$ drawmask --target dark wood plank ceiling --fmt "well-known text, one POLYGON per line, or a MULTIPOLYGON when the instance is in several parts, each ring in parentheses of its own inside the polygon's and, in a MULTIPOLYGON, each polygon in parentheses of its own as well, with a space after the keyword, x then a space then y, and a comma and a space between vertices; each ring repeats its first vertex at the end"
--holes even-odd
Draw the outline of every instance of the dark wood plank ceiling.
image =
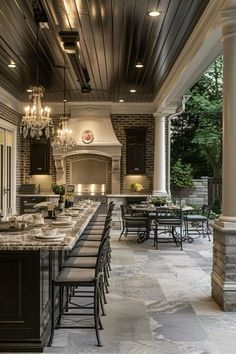
POLYGON ((36 68, 38 62, 39 68, 39 83, 46 88, 45 100, 56 101, 61 101, 63 97, 63 71, 61 67, 66 63, 67 96, 70 101, 117 101, 121 99, 130 102, 151 102, 154 98, 207 5, 210 0, 52 0, 0 0, 0 86, 22 101, 28 100, 27 88, 36 83, 36 68), (78 31, 80 38, 78 48, 78 61, 88 72, 90 79, 91 93, 81 93, 81 87, 74 70, 64 49, 58 34, 61 31, 78 31), (34 17, 33 2, 41 4, 48 18, 49 29, 39 29, 39 51, 36 50, 36 33, 37 27, 34 17), (153 9, 157 9, 162 12, 158 18, 152 18, 146 14, 153 9), (12 60, 16 63, 16 68, 10 68, 6 65, 12 60), (134 66, 138 62, 142 62, 145 67, 138 69, 134 66), (128 92, 132 88, 137 89, 136 94, 128 92))

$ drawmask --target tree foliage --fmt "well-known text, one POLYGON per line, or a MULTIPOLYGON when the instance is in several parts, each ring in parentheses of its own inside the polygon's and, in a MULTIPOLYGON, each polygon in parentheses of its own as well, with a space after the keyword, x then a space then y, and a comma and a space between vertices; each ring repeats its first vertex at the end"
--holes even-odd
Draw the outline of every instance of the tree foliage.
POLYGON ((205 175, 219 177, 221 173, 221 166, 222 116, 222 57, 219 57, 190 90, 191 98, 186 105, 186 112, 180 118, 172 119, 172 135, 171 139, 172 143, 171 150, 172 164, 180 158, 182 159, 183 163, 190 163, 193 170, 193 174, 195 178, 205 175))
POLYGON ((190 165, 191 164, 186 164, 182 163, 181 159, 178 159, 172 167, 171 170, 171 187, 177 191, 181 191, 185 189, 190 189, 194 187, 194 185, 192 175, 192 169, 190 165))

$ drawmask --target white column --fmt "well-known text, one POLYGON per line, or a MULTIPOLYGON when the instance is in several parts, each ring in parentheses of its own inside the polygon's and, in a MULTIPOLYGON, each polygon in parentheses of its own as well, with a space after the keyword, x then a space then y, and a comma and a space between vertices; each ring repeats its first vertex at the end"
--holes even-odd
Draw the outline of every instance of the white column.
POLYGON ((222 183, 222 215, 220 218, 221 223, 226 227, 229 222, 229 228, 236 227, 236 7, 230 7, 221 11, 221 25, 222 29, 223 51, 224 68, 223 75, 223 152, 222 183))
POLYGON ((160 115, 157 113, 158 114, 154 114, 155 120, 155 129, 154 152, 154 169, 153 190, 153 195, 167 195, 166 184, 166 152, 165 129, 165 117, 160 115))

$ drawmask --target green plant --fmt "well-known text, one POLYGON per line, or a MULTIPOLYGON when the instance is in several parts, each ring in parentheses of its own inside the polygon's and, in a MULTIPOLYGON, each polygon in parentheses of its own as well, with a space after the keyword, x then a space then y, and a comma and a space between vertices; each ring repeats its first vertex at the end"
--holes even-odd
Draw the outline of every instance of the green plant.
POLYGON ((151 201, 150 199, 151 203, 152 203, 156 206, 164 206, 166 203, 166 197, 151 197, 151 201))
POLYGON ((64 195, 65 193, 65 185, 61 184, 63 185, 61 185, 54 183, 52 185, 52 189, 55 194, 64 195))
POLYGON ((190 165, 188 164, 183 164, 181 160, 182 159, 178 159, 172 167, 171 170, 171 187, 180 192, 181 191, 185 189, 190 189, 194 188, 194 184, 192 176, 192 169, 190 165))

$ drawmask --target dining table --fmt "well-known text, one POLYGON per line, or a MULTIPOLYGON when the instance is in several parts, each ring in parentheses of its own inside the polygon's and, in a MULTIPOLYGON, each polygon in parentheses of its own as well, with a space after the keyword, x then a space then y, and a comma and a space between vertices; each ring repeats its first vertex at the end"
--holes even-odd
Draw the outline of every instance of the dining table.
MULTIPOLYGON (((143 230, 139 232, 137 241, 138 243, 142 243, 151 237, 150 236, 150 235, 152 220, 156 219, 156 213, 159 207, 160 208, 164 208, 176 210, 181 210, 183 214, 187 214, 193 210, 193 207, 188 205, 181 206, 171 203, 168 205, 161 206, 157 206, 151 203, 142 203, 138 204, 130 204, 130 207, 133 214, 138 213, 142 213, 147 216, 148 220, 147 224, 146 229, 144 232, 143 230)), ((173 235, 173 231, 172 229, 172 233, 173 235)))

